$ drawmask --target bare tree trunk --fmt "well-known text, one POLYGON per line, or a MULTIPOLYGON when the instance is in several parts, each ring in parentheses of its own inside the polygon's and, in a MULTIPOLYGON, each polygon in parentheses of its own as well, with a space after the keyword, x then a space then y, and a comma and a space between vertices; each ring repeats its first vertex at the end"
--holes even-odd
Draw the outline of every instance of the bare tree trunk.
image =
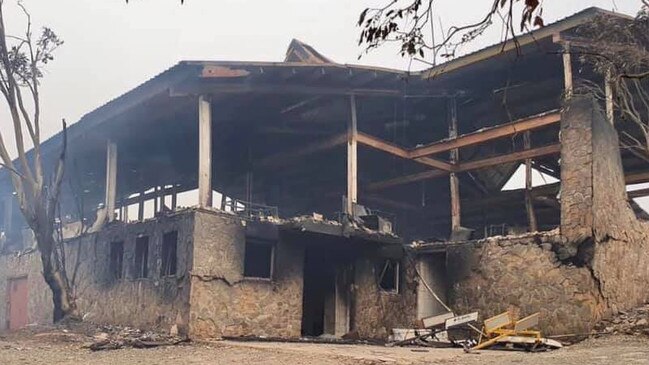
POLYGON ((41 253, 41 260, 43 268, 43 278, 48 285, 52 293, 53 309, 53 321, 58 322, 65 318, 79 318, 75 300, 65 274, 52 263, 52 256, 41 253))
POLYGON ((53 321, 58 322, 65 318, 79 319, 75 298, 67 274, 62 248, 63 242, 57 242, 54 236, 54 223, 55 219, 54 215, 55 211, 54 207, 49 207, 53 202, 48 203, 38 198, 43 204, 37 204, 35 218, 31 223, 30 226, 34 232, 41 258, 44 279, 52 292, 53 308, 53 321))

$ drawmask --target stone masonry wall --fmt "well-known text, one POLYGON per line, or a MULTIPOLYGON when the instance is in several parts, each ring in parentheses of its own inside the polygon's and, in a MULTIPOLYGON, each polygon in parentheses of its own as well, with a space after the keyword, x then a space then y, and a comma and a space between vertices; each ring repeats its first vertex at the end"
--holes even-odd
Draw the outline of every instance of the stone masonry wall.
POLYGON ((591 124, 584 121, 591 119, 593 111, 589 108, 567 106, 564 111, 562 117, 560 137, 562 145, 561 162, 561 182, 562 186, 560 199, 561 207, 561 234, 570 242, 581 242, 592 235, 593 213, 592 209, 593 201, 593 171, 592 167, 593 153, 593 143, 591 124))
POLYGON ((602 298, 598 291, 597 284, 588 268, 565 264, 558 259, 556 252, 562 244, 562 239, 557 231, 549 233, 532 234, 516 237, 495 237, 450 247, 447 254, 450 267, 457 281, 451 289, 451 306, 459 313, 467 313, 478 310, 483 319, 499 314, 509 309, 516 311, 522 316, 541 311, 541 330, 546 334, 559 334, 587 332, 597 321, 603 310, 602 298), (459 265, 463 266, 462 270, 452 268, 459 265))
POLYGON ((376 263, 383 260, 372 258, 365 258, 356 260, 355 271, 355 296, 354 317, 355 329, 361 338, 380 339, 384 340, 390 335, 393 328, 412 328, 416 325, 417 307, 417 282, 413 264, 404 259, 401 264, 402 268, 400 288, 399 293, 386 292, 380 289, 377 280, 376 263))
MULTIPOLYGON (((180 332, 188 332, 188 316, 189 280, 186 274, 191 269, 191 251, 193 228, 193 212, 185 212, 144 222, 131 224, 113 223, 99 232, 70 240, 66 243, 68 272, 71 278, 77 266, 77 274, 74 282, 79 310, 85 320, 97 323, 115 324, 167 331, 176 324, 180 332), (160 277, 162 235, 171 231, 178 231, 177 262, 177 276, 160 277), (148 278, 135 278, 134 254, 136 236, 149 235, 148 278), (114 280, 109 273, 110 242, 124 241, 123 278, 114 280)), ((47 324, 51 322, 52 316, 51 294, 41 275, 40 259, 37 252, 20 257, 8 255, 0 256, 0 326, 5 327, 7 298, 6 287, 7 278, 27 276, 29 294, 28 315, 29 323, 47 324)))
POLYGON ((288 243, 280 238, 275 249, 274 274, 272 280, 243 278, 245 239, 245 226, 246 222, 237 217, 215 212, 199 211, 196 215, 194 233, 194 268, 191 273, 192 288, 190 298, 190 333, 193 337, 258 336, 296 338, 301 335, 303 275, 304 250, 302 246, 288 243))
POLYGON ((562 152, 561 156, 562 172, 561 204, 562 210, 560 233, 556 232, 518 237, 499 237, 452 247, 448 251, 449 276, 455 280, 451 290, 451 302, 459 312, 479 310, 483 318, 514 307, 522 316, 538 311, 542 312, 541 327, 548 334, 588 332, 597 321, 618 311, 631 308, 649 300, 649 224, 637 220, 627 201, 617 134, 615 130, 605 119, 596 104, 590 98, 576 97, 563 109, 561 130, 562 152))
POLYGON ((607 314, 616 313, 620 310, 626 310, 649 301, 649 223, 637 219, 627 201, 624 176, 622 172, 622 165, 618 147, 618 139, 616 131, 596 109, 592 124, 593 136, 593 174, 593 209, 594 215, 592 236, 594 237, 595 247, 590 263, 594 276, 599 284, 599 288, 606 302, 607 314))

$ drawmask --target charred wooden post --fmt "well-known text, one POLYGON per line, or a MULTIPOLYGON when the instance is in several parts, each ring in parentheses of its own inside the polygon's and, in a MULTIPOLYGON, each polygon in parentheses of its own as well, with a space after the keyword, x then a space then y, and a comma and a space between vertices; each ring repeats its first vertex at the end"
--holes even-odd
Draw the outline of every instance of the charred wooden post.
POLYGON ((358 200, 357 159, 357 141, 358 137, 357 124, 357 118, 356 97, 352 94, 350 98, 351 113, 347 128, 347 188, 346 213, 351 216, 353 215, 353 209, 358 200))
POLYGON ((108 141, 107 144, 106 167, 105 201, 105 205, 107 214, 107 218, 109 222, 113 222, 115 218, 116 200, 116 196, 117 188, 116 190, 117 174, 117 147, 115 143, 108 141))
MULTIPOLYGON (((538 226, 533 204, 532 189, 532 160, 528 158, 525 161, 525 204, 527 213, 529 230, 530 232, 534 232, 538 231, 538 226)), ((530 131, 524 133, 524 146, 525 150, 531 149, 530 131)))
POLYGON ((211 104, 209 100, 205 95, 200 95, 198 102, 199 128, 199 171, 198 175, 199 197, 199 207, 212 207, 212 202, 212 140, 211 132, 212 127, 211 108, 211 104))
POLYGON ((140 222, 144 220, 144 206, 145 198, 144 200, 145 193, 146 192, 142 191, 139 193, 138 202, 138 221, 140 221, 140 222))
MULTIPOLYGON (((449 175, 450 181, 451 213, 451 228, 453 232, 459 229, 461 225, 461 211, 460 200, 459 181, 455 172, 451 172, 449 175)), ((457 118, 457 106, 455 98, 450 98, 448 104, 449 132, 449 138, 453 139, 458 136, 457 118)), ((457 165, 459 161, 459 149, 452 149, 450 152, 450 163, 453 165, 457 165)))
POLYGON ((159 197, 160 191, 158 186, 156 186, 155 185, 153 194, 154 198, 154 216, 161 210, 161 206, 159 204, 159 197))
POLYGON ((253 201, 253 180, 254 176, 252 171, 248 170, 246 173, 246 192, 245 190, 246 197, 246 201, 250 203, 253 201))
POLYGON ((124 204, 122 207, 122 213, 121 220, 126 223, 128 223, 129 219, 128 205, 124 204))
POLYGON ((171 209, 172 211, 176 210, 177 206, 178 184, 174 184, 172 185, 171 202, 171 209))

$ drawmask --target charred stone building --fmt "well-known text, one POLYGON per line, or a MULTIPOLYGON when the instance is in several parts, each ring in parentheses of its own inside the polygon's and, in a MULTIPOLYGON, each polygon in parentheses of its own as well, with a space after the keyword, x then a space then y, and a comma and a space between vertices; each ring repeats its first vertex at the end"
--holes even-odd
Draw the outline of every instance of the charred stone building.
MULTIPOLYGON (((522 312, 542 311, 544 328, 551 332, 588 328, 601 317, 649 299, 645 223, 636 220, 643 212, 629 197, 641 197, 644 191, 627 194, 625 185, 649 181, 648 157, 621 147, 616 130, 637 133, 632 127, 615 122, 614 109, 603 116, 597 104, 581 97, 570 97, 580 77, 603 83, 590 71, 561 50, 574 39, 574 29, 598 16, 619 16, 596 9, 589 9, 519 38, 517 43, 495 45, 418 73, 334 63, 301 41, 292 41, 284 62, 184 61, 83 117, 68 130, 69 153, 60 222, 79 306, 87 320, 160 329, 174 328, 193 336, 247 336, 290 337, 346 334, 354 330, 362 338, 385 338, 393 327, 416 327, 418 319, 446 310, 431 292, 458 311, 478 310, 486 315, 514 305, 522 312), (526 168, 526 188, 506 191, 502 188, 522 163, 526 168), (536 170, 558 181, 532 188, 531 173, 536 170)), ((3 253, 0 262, 0 325, 10 328, 50 320, 50 300, 35 253, 15 254, 32 244, 13 198, 7 171, 0 178, 3 253)), ((63 137, 55 136, 42 145, 45 160, 55 158, 63 137)))

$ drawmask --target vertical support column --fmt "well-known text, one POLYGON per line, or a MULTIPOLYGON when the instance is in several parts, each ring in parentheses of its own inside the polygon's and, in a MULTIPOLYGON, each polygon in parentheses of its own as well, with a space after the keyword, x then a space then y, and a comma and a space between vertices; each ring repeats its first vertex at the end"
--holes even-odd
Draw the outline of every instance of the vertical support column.
MULTIPOLYGON (((599 152, 594 148, 593 133, 593 122, 598 118, 605 119, 597 110, 594 102, 590 97, 578 96, 569 101, 568 107, 562 110, 561 119, 561 200, 561 235, 566 238, 567 242, 582 242, 591 237, 594 231, 594 182, 595 175, 594 166, 594 153, 599 152)), ((614 174, 612 168, 606 175, 608 179, 613 179, 614 174)), ((602 136, 607 136, 608 132, 600 132, 602 136)), ((619 157, 619 146, 615 153, 619 157)), ((604 159, 608 162, 612 155, 604 159)), ((606 121, 600 124, 607 126, 606 121)))
POLYGON ((357 158, 357 118, 356 97, 352 94, 350 98, 351 110, 351 117, 348 124, 347 132, 348 136, 347 145, 347 197, 346 212, 349 216, 353 216, 353 210, 354 206, 358 201, 357 158))
POLYGON ((122 221, 126 223, 128 223, 129 219, 129 214, 128 210, 129 206, 127 205, 123 205, 122 208, 122 221))
POLYGON ((178 184, 173 184, 172 188, 171 197, 171 210, 174 211, 176 210, 177 206, 178 184))
MULTIPOLYGON (((461 224, 461 211, 460 200, 459 181, 456 173, 451 172, 449 176, 450 181, 451 213, 451 231, 454 232, 460 228, 461 224)), ((455 97, 449 99, 448 104, 449 134, 449 138, 456 138, 458 134, 457 119, 457 106, 455 97)), ((450 164, 457 164, 459 160, 459 152, 457 148, 450 151, 450 164)))
MULTIPOLYGON (((534 232, 538 231, 538 226, 534 209, 532 195, 532 159, 525 159, 525 204, 527 213, 529 230, 530 232, 534 232)), ((526 150, 531 148, 530 132, 528 130, 524 135, 524 147, 526 150)))
POLYGON ((2 223, 2 226, 7 234, 12 228, 12 219, 13 207, 14 201, 13 203, 13 198, 10 194, 4 200, 0 200, 0 202, 5 202, 2 206, 4 209, 3 213, 2 211, 4 217, 4 221, 0 223, 2 223))
POLYGON ((144 211, 145 203, 144 205, 145 200, 144 199, 145 192, 144 190, 140 192, 138 200, 138 221, 143 221, 144 219, 144 211))
POLYGON ((605 88, 606 110, 606 114, 608 122, 612 125, 614 125, 614 112, 613 91, 613 87, 611 70, 609 68, 606 73, 605 80, 605 88))
POLYGON ((352 275, 352 271, 350 265, 343 264, 336 268, 334 298, 335 303, 334 314, 335 322, 333 334, 338 337, 341 337, 350 331, 351 323, 350 319, 351 312, 350 299, 350 295, 352 275))
POLYGON ((206 95, 201 95, 198 100, 199 128, 199 174, 198 178, 199 196, 199 207, 212 207, 212 201, 212 138, 211 134, 212 130, 211 104, 206 95))
POLYGON ((253 198, 252 193, 253 195, 253 172, 249 169, 246 174, 246 201, 250 203, 252 202, 253 198))
POLYGON ((116 197, 117 169, 117 147, 115 143, 108 141, 107 146, 106 173, 105 205, 107 212, 107 217, 109 223, 115 220, 116 197))
POLYGON ((570 49, 570 44, 566 42, 563 47, 563 60, 564 74, 564 78, 565 98, 568 99, 572 97, 573 93, 573 84, 572 67, 570 49))
POLYGON ((161 209, 161 208, 159 204, 159 196, 160 194, 159 187, 155 185, 153 193, 154 199, 154 213, 153 211, 154 217, 161 209))

